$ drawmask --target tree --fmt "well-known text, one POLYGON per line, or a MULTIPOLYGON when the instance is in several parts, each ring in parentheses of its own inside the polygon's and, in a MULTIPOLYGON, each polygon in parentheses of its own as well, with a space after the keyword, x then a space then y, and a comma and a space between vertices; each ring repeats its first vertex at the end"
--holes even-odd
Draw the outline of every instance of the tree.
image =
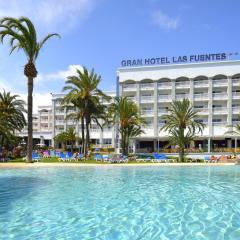
POLYGON ((15 138, 14 134, 15 130, 20 131, 23 129, 26 124, 26 119, 25 121, 24 113, 26 113, 25 104, 24 100, 20 100, 18 95, 11 95, 11 93, 4 90, 0 95, 0 140, 2 145, 5 144, 12 142, 15 138))
POLYGON ((170 104, 169 113, 163 115, 162 118, 165 122, 164 126, 160 129, 163 131, 167 131, 170 136, 169 139, 170 143, 178 146, 179 150, 179 161, 183 161, 185 154, 185 148, 190 142, 194 140, 196 134, 200 133, 202 134, 205 124, 202 123, 194 119, 198 119, 198 111, 195 110, 188 99, 184 99, 181 101, 174 101, 170 104))
POLYGON ((77 115, 81 121, 82 137, 82 141, 84 141, 84 150, 85 156, 89 148, 90 136, 90 127, 91 121, 95 121, 99 125, 98 119, 103 117, 104 113, 104 108, 101 102, 103 100, 109 100, 109 97, 102 92, 98 87, 101 80, 101 77, 94 72, 93 68, 90 73, 84 66, 83 71, 76 69, 77 73, 77 76, 70 76, 67 78, 66 85, 63 89, 63 91, 69 91, 64 100, 70 102, 77 107, 79 111, 77 115), (86 136, 84 136, 84 126, 86 126, 86 136))
POLYGON ((121 98, 116 98, 114 103, 111 104, 109 108, 109 116, 113 124, 119 124, 119 132, 121 136, 121 144, 122 152, 125 156, 126 155, 128 154, 129 144, 129 139, 138 136, 143 133, 145 132, 141 130, 141 126, 145 124, 145 123, 144 119, 140 116, 140 112, 136 104, 130 100, 129 100, 125 97, 119 97, 121 98))
POLYGON ((78 139, 77 135, 76 134, 75 129, 72 127, 69 128, 65 131, 61 133, 60 133, 54 137, 54 140, 57 142, 67 144, 69 143, 71 146, 71 151, 73 150, 73 146, 78 139))
POLYGON ((23 50, 27 58, 27 63, 24 68, 24 74, 28 80, 28 98, 27 105, 28 111, 27 113, 28 131, 27 160, 28 162, 32 162, 32 151, 33 147, 32 136, 32 105, 33 79, 37 77, 37 70, 35 64, 38 57, 39 53, 43 46, 51 37, 56 36, 60 37, 57 33, 49 34, 40 41, 38 41, 37 36, 36 30, 33 24, 30 19, 24 17, 16 18, 6 17, 0 20, 0 39, 3 44, 4 37, 9 37, 9 41, 11 49, 10 54, 16 50, 23 50))
POLYGON ((235 124, 237 125, 232 125, 228 126, 229 128, 229 130, 225 132, 226 135, 231 134, 229 135, 233 135, 237 137, 238 136, 240 136, 240 124, 235 124))

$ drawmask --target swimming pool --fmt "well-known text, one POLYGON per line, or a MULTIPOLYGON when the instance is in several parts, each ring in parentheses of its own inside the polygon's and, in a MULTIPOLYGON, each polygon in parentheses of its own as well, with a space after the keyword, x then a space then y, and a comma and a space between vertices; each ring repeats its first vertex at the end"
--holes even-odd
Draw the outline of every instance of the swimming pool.
POLYGON ((96 239, 112 240, 163 239, 192 239, 196 240, 209 239, 232 239, 236 240, 240 239, 240 166, 215 167, 119 167, 115 166, 109 167, 93 167, 73 168, 69 167, 12 169, 0 169, 0 239, 79 239, 83 240, 96 239))

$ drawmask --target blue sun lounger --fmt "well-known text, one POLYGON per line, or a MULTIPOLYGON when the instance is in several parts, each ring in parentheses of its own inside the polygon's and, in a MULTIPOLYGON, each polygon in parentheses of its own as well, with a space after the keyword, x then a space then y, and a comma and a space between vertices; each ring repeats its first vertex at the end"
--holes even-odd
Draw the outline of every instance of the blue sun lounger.
POLYGON ((167 162, 167 158, 165 154, 153 153, 153 158, 154 156, 153 162, 167 162))

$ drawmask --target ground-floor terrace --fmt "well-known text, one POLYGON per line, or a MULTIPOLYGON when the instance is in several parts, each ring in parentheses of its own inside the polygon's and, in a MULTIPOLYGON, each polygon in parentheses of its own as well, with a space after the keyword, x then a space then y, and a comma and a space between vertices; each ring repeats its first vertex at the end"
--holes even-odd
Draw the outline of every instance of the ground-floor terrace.
MULTIPOLYGON (((190 144, 187 148, 189 149, 189 152, 230 152, 234 150, 240 151, 240 137, 236 138, 237 137, 231 138, 217 138, 212 137, 212 138, 208 137, 208 138, 197 139, 190 144)), ((167 139, 147 138, 143 139, 138 138, 138 139, 133 140, 132 149, 133 152, 142 153, 146 153, 157 152, 162 151, 170 153, 172 152, 176 152, 176 146, 171 146, 171 145, 167 139)))

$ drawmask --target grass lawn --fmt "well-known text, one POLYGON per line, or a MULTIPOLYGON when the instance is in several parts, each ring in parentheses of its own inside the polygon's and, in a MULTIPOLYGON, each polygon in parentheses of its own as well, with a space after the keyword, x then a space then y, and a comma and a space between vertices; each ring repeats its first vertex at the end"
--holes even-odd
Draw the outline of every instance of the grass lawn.
MULTIPOLYGON (((108 164, 108 163, 97 161, 93 160, 95 159, 90 159, 79 161, 59 161, 58 158, 54 157, 50 158, 43 158, 39 161, 45 163, 64 163, 62 164, 69 163, 84 163, 101 164, 108 164)), ((21 163, 26 161, 21 158, 17 158, 17 159, 10 160, 9 162, 12 162, 21 163)), ((124 164, 137 164, 141 163, 142 164, 147 163, 152 163, 148 161, 146 162, 141 161, 141 162, 134 161, 130 161, 130 162, 124 164)), ((168 161, 170 159, 174 159, 176 163, 177 161, 177 157, 168 157, 168 161)), ((197 162, 201 162, 203 161, 199 161, 197 162)), ((188 162, 190 161, 185 161, 188 162)))

